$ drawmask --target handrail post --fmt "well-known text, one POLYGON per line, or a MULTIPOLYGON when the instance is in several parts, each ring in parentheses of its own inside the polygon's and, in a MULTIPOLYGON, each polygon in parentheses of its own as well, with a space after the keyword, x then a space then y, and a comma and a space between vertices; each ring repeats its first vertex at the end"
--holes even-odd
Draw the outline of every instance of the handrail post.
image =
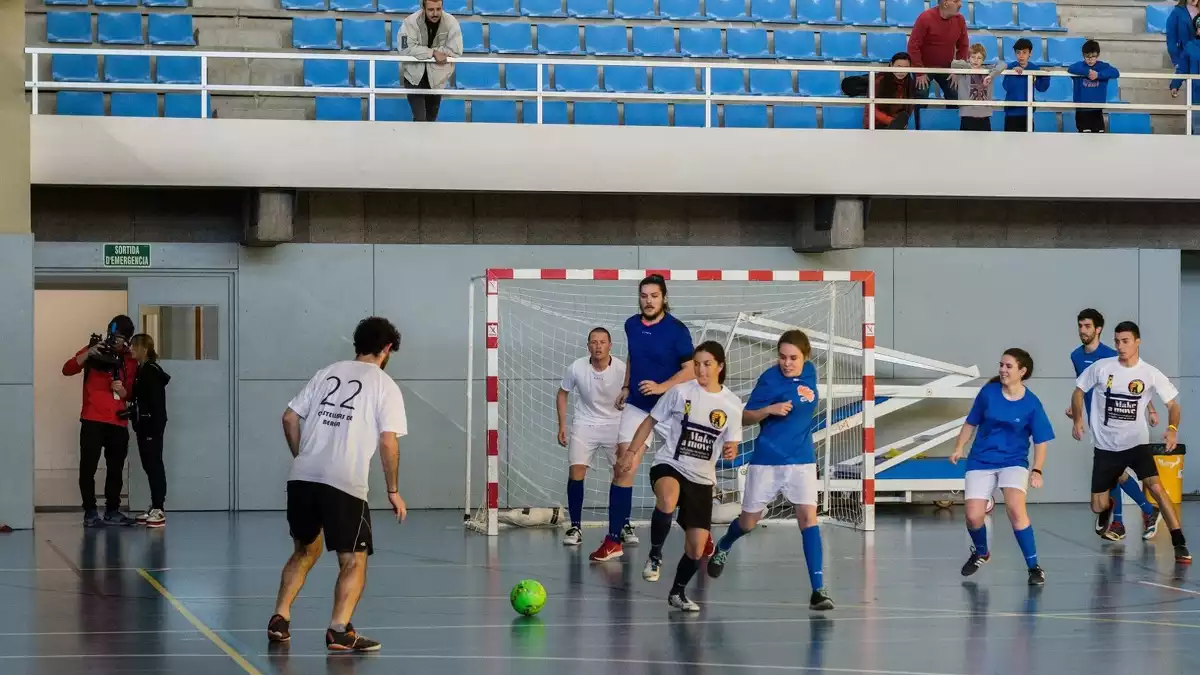
POLYGON ((537 69, 536 76, 536 89, 537 125, 543 125, 543 93, 544 89, 543 76, 543 70, 546 66, 539 61, 535 64, 537 69))
POLYGON ((1185 125, 1186 135, 1190 136, 1193 132, 1193 81, 1192 79, 1186 79, 1184 86, 1186 87, 1185 98, 1185 112, 1186 118, 1185 125))
POLYGON ((705 66, 704 72, 705 86, 705 99, 704 103, 705 109, 705 128, 712 128, 712 111, 713 103, 711 98, 712 94, 711 78, 712 72, 711 66, 705 66))
POLYGON ((368 101, 369 105, 368 114, 368 120, 373 122, 376 118, 376 57, 372 54, 369 61, 369 96, 368 101))
POLYGON ((39 61, 37 52, 31 55, 32 82, 31 97, 31 111, 33 115, 39 115, 39 61))
POLYGON ((208 118, 209 100, 208 83, 208 57, 205 55, 201 55, 201 99, 200 97, 201 108, 200 115, 201 119, 208 118))
POLYGON ((876 95, 876 78, 874 72, 867 72, 868 80, 868 123, 867 130, 876 130, 876 105, 875 101, 876 95))
POLYGON ((1033 75, 1026 73, 1027 81, 1027 100, 1026 105, 1027 109, 1026 132, 1033 132, 1034 128, 1033 119, 1034 79, 1033 75))

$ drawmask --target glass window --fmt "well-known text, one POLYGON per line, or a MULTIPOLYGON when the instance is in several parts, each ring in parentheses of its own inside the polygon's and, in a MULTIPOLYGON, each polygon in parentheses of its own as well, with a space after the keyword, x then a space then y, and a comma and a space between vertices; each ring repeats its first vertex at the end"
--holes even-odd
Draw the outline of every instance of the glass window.
POLYGON ((218 306, 142 305, 140 309, 141 329, 154 339, 158 355, 161 360, 218 360, 219 329, 218 306))

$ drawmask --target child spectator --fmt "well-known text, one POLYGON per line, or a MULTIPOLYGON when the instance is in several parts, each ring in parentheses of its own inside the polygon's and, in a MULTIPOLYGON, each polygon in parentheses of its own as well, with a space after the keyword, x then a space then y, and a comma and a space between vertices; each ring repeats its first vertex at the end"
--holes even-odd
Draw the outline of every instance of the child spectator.
MULTIPOLYGON (((989 75, 965 74, 952 76, 959 100, 982 101, 992 101, 992 85, 995 76, 1004 70, 1004 63, 998 60, 989 75)), ((990 131, 993 108, 986 106, 961 106, 960 111, 960 130, 983 131, 990 131)), ((987 50, 982 44, 976 43, 969 48, 969 61, 957 59, 952 62, 951 68, 981 70, 987 58, 987 50)))
POLYGON ((1178 68, 1183 51, 1187 44, 1196 39, 1196 32, 1192 24, 1200 13, 1200 0, 1177 0, 1177 5, 1168 16, 1166 28, 1166 43, 1169 56, 1174 66, 1178 68))
MULTIPOLYGON (((1015 75, 1005 75, 1002 85, 1006 95, 1004 101, 1026 103, 1030 102, 1028 91, 1028 78, 1023 73, 1028 70, 1040 70, 1040 67, 1030 61, 1032 50, 1032 42, 1026 38, 1019 38, 1014 45, 1016 60, 1009 63, 1007 69, 1015 71, 1015 75)), ((1005 107, 1005 131, 1013 131, 1022 132, 1027 130, 1028 122, 1028 108, 1021 106, 1005 107)), ((1037 91, 1044 92, 1048 90, 1050 83, 1050 77, 1035 77, 1034 87, 1037 91)))
MULTIPOLYGON (((910 99, 914 97, 914 79, 904 72, 894 73, 887 72, 876 75, 875 98, 910 99)), ((906 129, 913 108, 912 104, 875 104, 875 129, 906 129)), ((889 66, 903 68, 911 67, 911 60, 908 52, 898 52, 892 57, 889 66)), ((870 104, 864 108, 864 129, 870 129, 870 104)))
MULTIPOLYGON (((1107 63, 1099 60, 1100 47, 1097 41, 1089 39, 1082 46, 1083 60, 1075 63, 1068 67, 1068 72, 1073 76, 1074 102, 1100 104, 1107 102, 1109 81, 1120 76, 1119 70, 1107 63)), ((1076 109, 1076 130, 1081 133, 1106 133, 1103 111, 1099 109, 1076 109)))
MULTIPOLYGON (((1175 73, 1180 74, 1200 74, 1200 40, 1194 39, 1185 46, 1180 54, 1175 73)), ((1191 83, 1192 87, 1192 103, 1200 103, 1200 79, 1192 79, 1191 83)), ((1180 89, 1183 85, 1184 79, 1171 80, 1170 86, 1172 97, 1177 97, 1180 89)), ((1200 36, 1200 15, 1193 22, 1193 34, 1200 36)))

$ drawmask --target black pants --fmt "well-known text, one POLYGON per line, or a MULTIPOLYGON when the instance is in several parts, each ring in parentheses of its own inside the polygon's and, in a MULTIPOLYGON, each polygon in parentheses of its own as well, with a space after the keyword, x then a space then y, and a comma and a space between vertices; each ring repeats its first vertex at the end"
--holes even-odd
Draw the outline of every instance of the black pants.
MULTIPOLYGON (((411 108, 414 122, 431 122, 436 121, 440 106, 441 96, 437 95, 410 94, 406 97, 411 108)), ((413 85, 404 79, 405 88, 414 89, 431 89, 427 71, 423 76, 419 84, 413 85)))
POLYGON ((107 510, 113 511, 120 510, 124 466, 128 452, 128 432, 125 427, 106 423, 85 420, 81 421, 79 483, 82 505, 85 511, 96 510, 95 476, 102 454, 106 464, 106 475, 104 492, 107 510))
POLYGON ((140 459, 148 480, 151 496, 151 509, 164 509, 167 484, 163 456, 164 433, 166 429, 156 430, 138 429, 137 434, 137 441, 140 459))
POLYGON ((978 117, 960 116, 960 130, 967 131, 991 131, 991 121, 990 117, 978 117))
POLYGON ((1005 132, 1026 132, 1028 124, 1028 115, 1008 115, 1004 117, 1005 123, 1005 132))
POLYGON ((1077 132, 1084 133, 1106 133, 1103 111, 1095 109, 1091 110, 1078 110, 1076 113, 1076 120, 1077 132))

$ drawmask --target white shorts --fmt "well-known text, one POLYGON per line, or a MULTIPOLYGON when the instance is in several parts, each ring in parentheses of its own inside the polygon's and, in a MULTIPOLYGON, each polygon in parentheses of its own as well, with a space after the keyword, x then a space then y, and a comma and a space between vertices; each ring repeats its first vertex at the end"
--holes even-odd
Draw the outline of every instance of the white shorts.
POLYGON ((1013 466, 1000 469, 974 470, 967 471, 965 475, 965 499, 990 500, 996 489, 1013 488, 1026 492, 1029 472, 1025 467, 1013 466))
MULTIPOLYGON (((649 416, 648 412, 630 404, 626 404, 620 418, 617 442, 621 444, 627 444, 631 442, 640 424, 649 416)), ((666 438, 666 429, 660 420, 647 442, 647 453, 654 444, 654 434, 666 438)))
POLYGON ((568 444, 568 457, 570 465, 586 465, 590 466, 597 450, 603 450, 606 456, 610 467, 615 463, 618 423, 600 425, 578 425, 571 428, 568 444))
POLYGON ((806 505, 813 506, 817 504, 818 488, 816 464, 798 464, 794 465, 749 465, 742 503, 742 510, 748 513, 758 513, 764 510, 781 492, 788 501, 794 505, 806 505))

